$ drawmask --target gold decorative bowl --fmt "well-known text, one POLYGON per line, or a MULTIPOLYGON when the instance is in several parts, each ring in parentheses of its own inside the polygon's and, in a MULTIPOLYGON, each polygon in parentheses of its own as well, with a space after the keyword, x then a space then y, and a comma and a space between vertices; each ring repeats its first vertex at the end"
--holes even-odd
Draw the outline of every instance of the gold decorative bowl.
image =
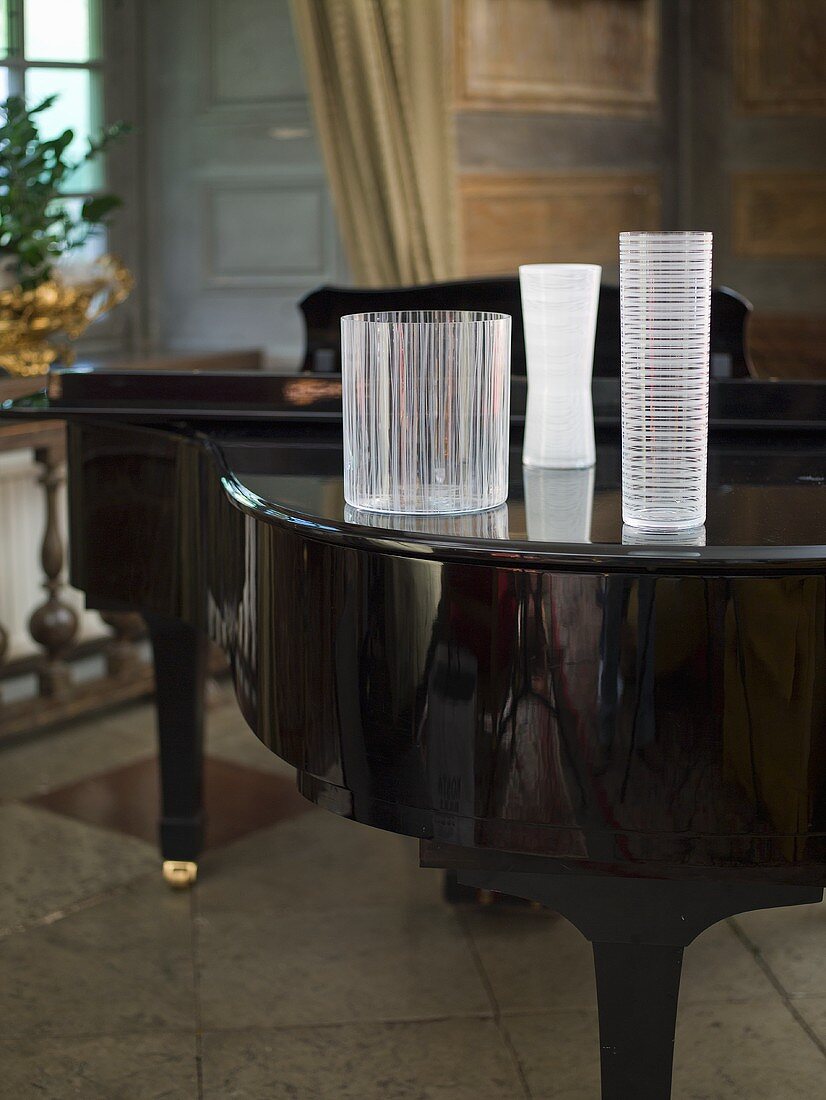
POLYGON ((50 366, 60 354, 66 362, 73 357, 68 344, 79 337, 93 321, 126 299, 134 284, 133 277, 126 267, 112 256, 104 256, 95 264, 93 277, 78 283, 63 281, 58 274, 28 291, 18 286, 0 292, 0 369, 12 375, 33 376, 48 373, 50 366))

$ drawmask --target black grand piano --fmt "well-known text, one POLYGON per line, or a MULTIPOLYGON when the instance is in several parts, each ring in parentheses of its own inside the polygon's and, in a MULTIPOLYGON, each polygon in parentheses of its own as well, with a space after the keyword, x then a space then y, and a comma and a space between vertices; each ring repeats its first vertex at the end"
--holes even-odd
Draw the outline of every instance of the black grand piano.
POLYGON ((704 529, 674 542, 622 531, 617 380, 595 379, 598 456, 595 471, 523 471, 519 460, 524 381, 515 378, 510 497, 507 506, 474 516, 393 519, 349 512, 343 505, 339 378, 331 376, 191 375, 69 371, 53 375, 49 390, 7 404, 1 415, 69 421, 71 582, 86 592, 89 607, 139 610, 149 622, 156 659, 163 801, 161 844, 171 877, 191 878, 200 847, 201 688, 208 637, 228 654, 240 706, 254 735, 295 767, 305 797, 356 822, 421 838, 422 863, 452 870, 463 883, 541 902, 569 918, 593 942, 599 1000, 603 1095, 606 1100, 664 1100, 669 1094, 682 949, 707 926, 738 911, 819 901, 826 881, 826 393, 818 383, 712 383, 708 518, 704 529))

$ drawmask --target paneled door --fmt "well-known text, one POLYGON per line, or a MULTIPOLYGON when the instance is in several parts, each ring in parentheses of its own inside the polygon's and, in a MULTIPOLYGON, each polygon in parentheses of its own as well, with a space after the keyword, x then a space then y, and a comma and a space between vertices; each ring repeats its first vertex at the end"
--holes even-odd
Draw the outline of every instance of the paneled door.
POLYGON ((146 244, 149 341, 158 348, 191 350, 261 347, 273 367, 297 366, 303 345, 303 331, 296 303, 307 291, 326 281, 342 281, 344 265, 292 27, 288 0, 149 0, 145 8, 147 201, 150 231, 146 244))

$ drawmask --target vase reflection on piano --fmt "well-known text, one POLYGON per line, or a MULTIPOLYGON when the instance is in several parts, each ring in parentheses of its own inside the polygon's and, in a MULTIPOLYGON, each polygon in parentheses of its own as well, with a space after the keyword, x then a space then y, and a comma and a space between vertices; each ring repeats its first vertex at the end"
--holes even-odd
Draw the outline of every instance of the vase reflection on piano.
POLYGON ((509 536, 508 507, 504 504, 494 508, 472 513, 435 513, 431 515, 403 515, 358 509, 346 503, 343 514, 346 523, 370 527, 450 537, 506 540, 509 536))

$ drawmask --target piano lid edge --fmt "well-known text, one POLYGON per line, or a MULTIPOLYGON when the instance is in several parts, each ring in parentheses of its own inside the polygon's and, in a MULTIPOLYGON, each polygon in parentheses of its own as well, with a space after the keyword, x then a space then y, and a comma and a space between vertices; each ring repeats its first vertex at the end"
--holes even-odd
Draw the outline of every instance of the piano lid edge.
POLYGON ((675 548, 671 554, 654 545, 572 544, 544 544, 513 540, 504 544, 501 540, 375 529, 343 521, 337 522, 290 508, 285 504, 259 497, 232 473, 219 445, 202 435, 201 440, 214 456, 221 484, 231 503, 253 519, 292 530, 301 537, 363 552, 486 567, 542 569, 568 572, 648 574, 680 576, 805 575, 826 575, 826 546, 764 547, 743 546, 675 548))

